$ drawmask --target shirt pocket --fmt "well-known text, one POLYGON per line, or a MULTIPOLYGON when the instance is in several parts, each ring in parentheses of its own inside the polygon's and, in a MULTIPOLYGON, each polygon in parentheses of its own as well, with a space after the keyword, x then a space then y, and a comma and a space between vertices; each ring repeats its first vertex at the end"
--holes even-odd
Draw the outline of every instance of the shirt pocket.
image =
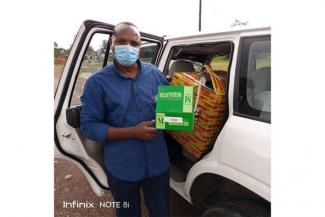
POLYGON ((151 87, 149 92, 145 94, 145 99, 143 99, 143 103, 144 102, 142 106, 143 115, 145 120, 151 120, 155 118, 156 102, 156 93, 151 87))

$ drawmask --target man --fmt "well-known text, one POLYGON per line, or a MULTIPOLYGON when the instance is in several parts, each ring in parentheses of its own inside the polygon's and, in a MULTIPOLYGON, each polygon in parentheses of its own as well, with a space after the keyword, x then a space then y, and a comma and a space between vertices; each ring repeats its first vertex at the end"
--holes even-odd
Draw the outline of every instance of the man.
POLYGON ((108 182, 115 201, 120 203, 120 208, 116 209, 118 217, 127 216, 141 216, 140 197, 140 188, 142 187, 145 201, 151 217, 160 216, 170 216, 169 201, 169 161, 167 148, 162 131, 157 131, 154 126, 155 112, 155 99, 159 85, 168 85, 167 81, 161 72, 151 64, 141 62, 138 58, 141 42, 140 33, 134 24, 127 22, 122 22, 115 27, 110 43, 114 59, 114 63, 93 74, 85 84, 81 99, 82 107, 80 116, 82 133, 89 139, 100 141, 104 143, 104 155, 108 178, 108 182))

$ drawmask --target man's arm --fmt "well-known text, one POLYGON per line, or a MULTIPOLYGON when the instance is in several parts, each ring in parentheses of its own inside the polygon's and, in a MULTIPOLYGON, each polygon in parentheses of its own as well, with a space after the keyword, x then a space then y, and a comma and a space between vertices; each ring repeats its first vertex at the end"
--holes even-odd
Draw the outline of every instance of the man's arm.
POLYGON ((162 72, 156 67, 155 66, 156 72, 157 77, 158 75, 158 85, 169 85, 169 83, 162 72))
POLYGON ((83 93, 81 97, 82 108, 80 114, 80 128, 84 136, 89 139, 102 142, 106 141, 106 136, 109 126, 104 120, 105 118, 106 110, 103 99, 103 94, 100 87, 96 81, 96 77, 91 76, 86 82, 83 88, 83 93))
POLYGON ((149 121, 143 122, 135 126, 131 127, 121 128, 109 126, 105 121, 105 113, 106 115, 105 105, 103 101, 103 94, 94 77, 90 77, 85 84, 82 97, 81 96, 82 107, 80 115, 80 126, 81 130, 85 137, 97 141, 104 142, 108 139, 109 140, 116 140, 135 139, 148 140, 153 139, 155 135, 157 130, 151 126, 155 121, 149 121))
POLYGON ((107 132, 107 138, 110 140, 118 140, 131 139, 150 140, 154 138, 156 134, 156 129, 152 127, 149 127, 154 123, 153 119, 152 121, 146 121, 139 124, 133 127, 119 128, 114 127, 110 127, 107 132))

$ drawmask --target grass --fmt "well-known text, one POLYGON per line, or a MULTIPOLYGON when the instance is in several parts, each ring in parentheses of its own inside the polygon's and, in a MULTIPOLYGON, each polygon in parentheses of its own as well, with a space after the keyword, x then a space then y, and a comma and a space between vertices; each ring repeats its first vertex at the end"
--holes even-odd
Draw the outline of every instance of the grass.
MULTIPOLYGON (((222 70, 226 71, 228 70, 229 60, 224 56, 216 56, 212 61, 210 64, 213 70, 222 70)), ((257 58, 256 61, 256 69, 258 69, 264 67, 271 67, 271 54, 266 54, 261 57, 262 58, 257 58)))
POLYGON ((95 72, 101 69, 102 67, 102 63, 100 62, 94 63, 90 63, 84 62, 81 67, 80 69, 80 73, 84 73, 95 72))
MULTIPOLYGON (((80 69, 80 73, 92 73, 97 71, 101 69, 102 69, 102 64, 104 63, 100 62, 90 63, 84 61, 80 69)), ((108 61, 107 64, 108 65, 112 64, 112 62, 108 61)))
POLYGON ((258 69, 264 67, 271 67, 271 54, 267 54, 269 55, 265 55, 263 58, 257 59, 256 60, 256 69, 258 69))
POLYGON ((216 58, 215 56, 210 64, 212 69, 215 70, 221 70, 228 71, 229 61, 230 60, 225 57, 227 56, 216 56, 216 58))
POLYGON ((227 71, 228 69, 229 61, 227 60, 219 60, 217 61, 212 61, 211 64, 210 63, 212 69, 215 70, 222 70, 227 71))

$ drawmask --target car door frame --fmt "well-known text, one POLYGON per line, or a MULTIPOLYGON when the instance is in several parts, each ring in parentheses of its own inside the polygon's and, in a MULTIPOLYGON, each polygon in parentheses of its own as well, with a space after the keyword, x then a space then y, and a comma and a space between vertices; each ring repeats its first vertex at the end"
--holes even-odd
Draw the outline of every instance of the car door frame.
POLYGON ((247 37, 257 37, 266 35, 270 35, 270 30, 266 28, 250 31, 246 31, 238 34, 233 60, 233 67, 230 72, 228 95, 229 116, 224 126, 217 139, 212 151, 208 154, 198 163, 193 168, 189 181, 186 186, 186 192, 190 192, 191 185, 195 178, 204 173, 209 173, 216 174, 236 182, 265 199, 269 202, 271 197, 270 178, 270 131, 271 125, 269 123, 239 116, 234 112, 234 99, 238 89, 235 87, 237 86, 236 79, 239 72, 238 67, 241 61, 242 48, 241 43, 242 38, 247 37), (254 140, 247 140, 251 132, 256 132, 259 134, 253 137, 254 140), (241 132, 242 138, 233 133, 233 129, 239 129, 235 132, 241 132), (253 162, 255 163, 240 164, 244 162, 253 162), (261 164, 259 158, 263 160, 261 164))

